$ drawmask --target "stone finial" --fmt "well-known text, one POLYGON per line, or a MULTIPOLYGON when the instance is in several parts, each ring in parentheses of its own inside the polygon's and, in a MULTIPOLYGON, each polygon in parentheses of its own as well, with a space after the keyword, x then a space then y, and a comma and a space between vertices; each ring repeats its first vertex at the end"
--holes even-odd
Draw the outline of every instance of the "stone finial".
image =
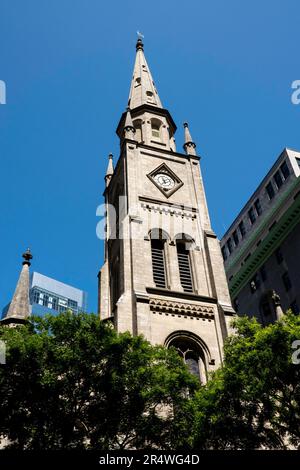
POLYGON ((144 45, 141 37, 140 36, 137 40, 136 47, 136 51, 140 50, 144 51, 144 45))
POLYGON ((26 252, 23 253, 22 257, 24 258, 23 265, 27 264, 29 267, 31 264, 30 260, 33 258, 33 257, 29 248, 27 248, 26 252))
POLYGON ((192 155, 196 155, 196 145, 192 139, 187 122, 186 122, 183 124, 184 128, 184 139, 185 141, 183 147, 186 153, 187 154, 192 155))

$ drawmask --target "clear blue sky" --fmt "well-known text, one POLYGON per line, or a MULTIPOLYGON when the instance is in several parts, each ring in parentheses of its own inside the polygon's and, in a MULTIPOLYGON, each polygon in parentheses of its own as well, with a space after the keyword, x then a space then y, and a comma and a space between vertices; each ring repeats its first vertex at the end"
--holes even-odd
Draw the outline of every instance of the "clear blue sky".
POLYGON ((300 107, 291 104, 291 82, 300 78, 299 55, 300 2, 296 0, 281 1, 273 0, 158 1, 42 0, 0 0, 0 79, 7 83, 7 105, 0 105, 1 225, 0 308, 11 299, 19 271, 22 251, 30 245, 34 256, 32 269, 87 290, 90 310, 96 310, 97 287, 97 273, 103 258, 103 243, 96 238, 96 207, 102 200, 107 155, 111 150, 117 157, 119 144, 114 130, 126 105, 135 52, 136 29, 145 34, 145 53, 164 105, 171 113, 178 126, 177 147, 182 148, 182 121, 188 121, 200 155, 211 217, 215 231, 220 237, 284 146, 300 149, 300 107))

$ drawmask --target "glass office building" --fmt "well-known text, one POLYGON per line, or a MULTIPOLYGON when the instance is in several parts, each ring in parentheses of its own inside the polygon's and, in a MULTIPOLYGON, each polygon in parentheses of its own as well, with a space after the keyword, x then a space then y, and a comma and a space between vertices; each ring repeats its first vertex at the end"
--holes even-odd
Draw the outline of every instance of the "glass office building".
MULTIPOLYGON (((36 272, 30 274, 30 294, 31 314, 36 315, 43 315, 47 313, 54 315, 69 310, 75 313, 87 311, 87 293, 84 291, 36 272)), ((9 308, 9 304, 2 310, 2 319, 9 308)))

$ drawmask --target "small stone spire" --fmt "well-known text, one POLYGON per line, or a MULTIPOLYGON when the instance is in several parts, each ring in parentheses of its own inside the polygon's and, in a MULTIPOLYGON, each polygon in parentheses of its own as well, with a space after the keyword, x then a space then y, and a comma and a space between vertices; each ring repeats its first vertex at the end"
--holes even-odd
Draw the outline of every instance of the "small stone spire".
POLYGON ((124 129, 124 136, 125 138, 133 140, 134 139, 135 129, 133 125, 129 106, 128 108, 127 106, 127 111, 125 120, 124 129))
POLYGON ((114 173, 113 160, 113 156, 111 152, 108 157, 109 159, 106 173, 105 178, 106 186, 108 186, 111 179, 114 173))
POLYGON ((185 150, 186 154, 192 155, 196 155, 196 145, 193 141, 189 130, 188 123, 186 122, 183 124, 184 128, 184 132, 185 142, 183 146, 184 150, 185 150))
POLYGON ((144 46, 141 38, 138 38, 136 45, 136 58, 134 66, 133 74, 129 96, 128 105, 132 110, 142 105, 150 105, 158 108, 162 108, 162 104, 161 102, 155 85, 148 65, 144 53, 144 46))
POLYGON ((8 310, 5 316, 1 321, 2 324, 9 324, 10 326, 14 326, 18 324, 22 324, 27 321, 30 314, 29 289, 30 285, 29 278, 29 268, 31 264, 32 255, 29 248, 28 248, 22 256, 24 258, 23 265, 16 288, 14 294, 13 298, 11 302, 8 310))

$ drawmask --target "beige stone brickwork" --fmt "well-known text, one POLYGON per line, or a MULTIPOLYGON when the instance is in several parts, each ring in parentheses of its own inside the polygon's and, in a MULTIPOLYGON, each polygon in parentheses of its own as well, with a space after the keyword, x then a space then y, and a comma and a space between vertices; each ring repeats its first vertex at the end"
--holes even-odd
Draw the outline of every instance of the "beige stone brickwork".
POLYGON ((121 207, 116 218, 120 224, 116 239, 111 236, 112 217, 107 209, 107 236, 105 242, 105 262, 100 272, 99 293, 99 312, 102 319, 112 318, 117 331, 129 331, 134 334, 141 334, 153 344, 174 345, 179 350, 187 345, 187 352, 181 351, 184 357, 188 357, 195 344, 205 374, 219 366, 222 361, 224 339, 228 334, 230 322, 234 313, 231 303, 218 239, 212 231, 198 156, 187 125, 185 123, 185 153, 176 152, 174 136, 176 126, 169 112, 163 108, 144 56, 143 46, 140 39, 137 45, 137 54, 127 111, 122 116, 117 130, 121 145, 120 157, 113 170, 110 159, 106 181, 105 199, 107 206, 121 207), (165 270, 165 287, 158 286, 153 276, 152 253, 153 233, 159 233, 164 242, 163 251, 165 270), (188 255, 193 289, 189 291, 182 285, 178 259, 177 242, 188 239, 188 255), (121 195, 123 203, 118 202, 121 195))

